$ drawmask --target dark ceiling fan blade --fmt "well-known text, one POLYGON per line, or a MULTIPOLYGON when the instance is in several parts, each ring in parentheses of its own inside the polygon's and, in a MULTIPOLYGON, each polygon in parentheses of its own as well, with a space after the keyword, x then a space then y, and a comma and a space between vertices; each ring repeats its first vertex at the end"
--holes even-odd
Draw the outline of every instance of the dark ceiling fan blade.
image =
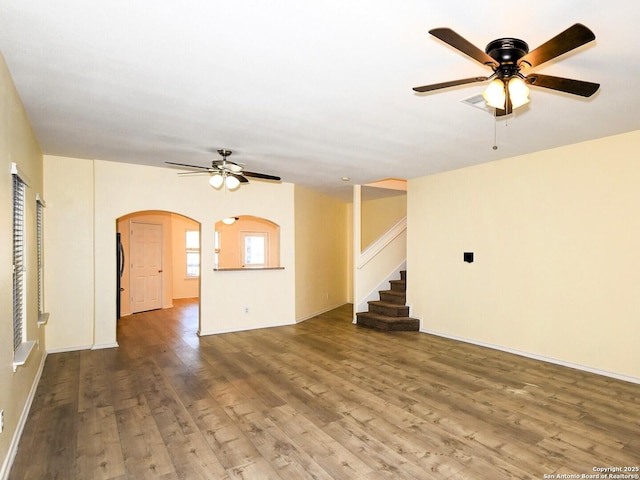
POLYGON ((585 97, 589 97, 597 91, 600 85, 596 83, 559 77, 537 74, 531 74, 525 78, 526 82, 531 85, 539 87, 547 88, 564 92, 585 97))
POLYGON ((413 90, 417 92, 422 93, 445 88, 472 83, 487 81, 490 77, 473 77, 469 78, 452 81, 445 82, 417 87, 413 87, 413 90))
POLYGON ((250 177, 258 178, 268 180, 280 181, 282 179, 278 176, 276 176, 265 174, 253 172, 243 171, 243 175, 250 177))
POLYGON ((179 172, 176 174, 180 176, 195 175, 208 175, 212 172, 196 170, 198 171, 183 172, 179 172))
MULTIPOLYGON (((248 183, 248 179, 246 178, 241 174, 237 174, 229 172, 227 175, 237 178, 241 183, 248 183)), ((245 173, 244 171, 243 173, 245 173)))
POLYGON ((448 28, 436 28, 429 31, 429 33, 477 61, 485 65, 497 67, 498 65, 496 61, 486 53, 452 30, 448 28))
POLYGON ((570 51, 587 43, 595 39, 595 35, 589 28, 579 23, 577 23, 570 27, 522 57, 517 63, 521 66, 525 63, 532 67, 534 67, 570 51))
POLYGON ((194 165, 184 164, 181 163, 169 162, 167 160, 166 164, 174 165, 179 166, 186 167, 194 169, 197 169, 209 171, 211 170, 211 167, 207 167, 194 165))

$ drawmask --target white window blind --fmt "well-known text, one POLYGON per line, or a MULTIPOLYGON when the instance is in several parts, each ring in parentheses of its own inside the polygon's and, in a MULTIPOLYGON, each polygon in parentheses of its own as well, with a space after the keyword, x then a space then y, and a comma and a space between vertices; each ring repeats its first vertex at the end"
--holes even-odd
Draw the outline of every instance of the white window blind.
POLYGON ((36 240, 37 244, 36 248, 37 254, 37 271, 38 303, 38 326, 48 323, 49 314, 45 312, 44 295, 44 209, 46 205, 38 193, 36 196, 36 240))
POLYGON ((43 286, 43 234, 43 204, 39 199, 36 204, 36 218, 37 240, 37 258, 38 280, 38 309, 39 313, 44 313, 43 286))
POLYGON ((26 184, 16 173, 13 176, 13 339, 14 351, 18 349, 23 341, 24 337, 23 327, 24 319, 25 293, 24 283, 25 277, 25 195, 26 184))

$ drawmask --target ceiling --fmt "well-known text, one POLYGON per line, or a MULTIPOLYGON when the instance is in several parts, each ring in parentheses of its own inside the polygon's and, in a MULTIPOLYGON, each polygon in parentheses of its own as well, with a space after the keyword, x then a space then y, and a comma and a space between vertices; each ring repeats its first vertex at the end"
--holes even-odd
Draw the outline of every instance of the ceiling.
POLYGON ((205 165, 218 158, 217 147, 234 150, 232 160, 246 163, 249 170, 281 176, 283 180, 348 199, 351 184, 362 184, 390 177, 411 178, 610 135, 640 129, 640 49, 640 3, 635 0, 541 0, 537 2, 388 0, 325 0, 321 2, 237 0, 125 0, 0 0, 0 46, 44 154, 162 166, 167 161, 205 165), (597 82, 602 88, 589 100, 532 86, 529 104, 510 117, 496 121, 489 112, 460 102, 483 91, 485 84, 472 84, 428 94, 415 94, 411 87, 492 73, 488 69, 428 34, 428 29, 448 26, 482 49, 495 38, 516 37, 527 41, 531 50, 578 21, 594 31, 596 41, 538 67, 535 72, 597 82))

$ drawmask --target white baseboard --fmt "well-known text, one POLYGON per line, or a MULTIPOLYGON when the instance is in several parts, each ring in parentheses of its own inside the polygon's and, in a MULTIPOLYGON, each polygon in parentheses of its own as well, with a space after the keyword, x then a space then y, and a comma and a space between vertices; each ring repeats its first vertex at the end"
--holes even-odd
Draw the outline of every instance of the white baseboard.
POLYGON ((197 336, 219 335, 217 334, 231 333, 245 331, 256 330, 266 328, 272 328, 291 325, 296 323, 294 322, 290 323, 285 323, 273 325, 274 324, 266 325, 258 325, 247 327, 216 330, 206 331, 197 331, 197 336))
POLYGON ((90 348, 93 350, 98 350, 102 349, 115 348, 119 347, 119 345, 116 341, 112 343, 102 344, 95 344, 90 348))
POLYGON ((23 432, 38 385, 44 368, 45 362, 48 352, 45 351, 42 356, 41 361, 35 376, 17 425, 12 438, 7 454, 0 470, 0 479, 7 480, 16 455, 20 439, 23 432))
POLYGON ((640 378, 633 377, 603 370, 583 365, 565 361, 528 352, 523 352, 512 348, 495 345, 466 338, 446 334, 439 332, 421 328, 420 332, 454 340, 479 346, 501 351, 544 362, 558 365, 604 376, 636 384, 640 384, 640 378))
POLYGON ((65 353, 86 350, 97 350, 111 348, 115 348, 120 347, 117 342, 105 344, 85 345, 69 347, 65 347, 54 349, 48 349, 47 352, 49 354, 61 353, 65 353))

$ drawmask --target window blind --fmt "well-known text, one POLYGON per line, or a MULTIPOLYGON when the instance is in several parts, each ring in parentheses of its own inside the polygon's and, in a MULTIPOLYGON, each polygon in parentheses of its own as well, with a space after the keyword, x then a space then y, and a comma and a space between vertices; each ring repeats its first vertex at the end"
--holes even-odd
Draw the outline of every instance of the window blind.
POLYGON ((13 177, 13 337, 14 351, 18 348, 23 340, 24 293, 25 261, 24 257, 25 225, 25 189, 26 185, 18 175, 14 174, 13 177))
POLYGON ((38 303, 38 311, 41 315, 44 311, 44 297, 43 293, 44 285, 43 270, 44 266, 43 249, 43 211, 44 205, 42 201, 38 199, 36 203, 36 229, 37 257, 38 303))

